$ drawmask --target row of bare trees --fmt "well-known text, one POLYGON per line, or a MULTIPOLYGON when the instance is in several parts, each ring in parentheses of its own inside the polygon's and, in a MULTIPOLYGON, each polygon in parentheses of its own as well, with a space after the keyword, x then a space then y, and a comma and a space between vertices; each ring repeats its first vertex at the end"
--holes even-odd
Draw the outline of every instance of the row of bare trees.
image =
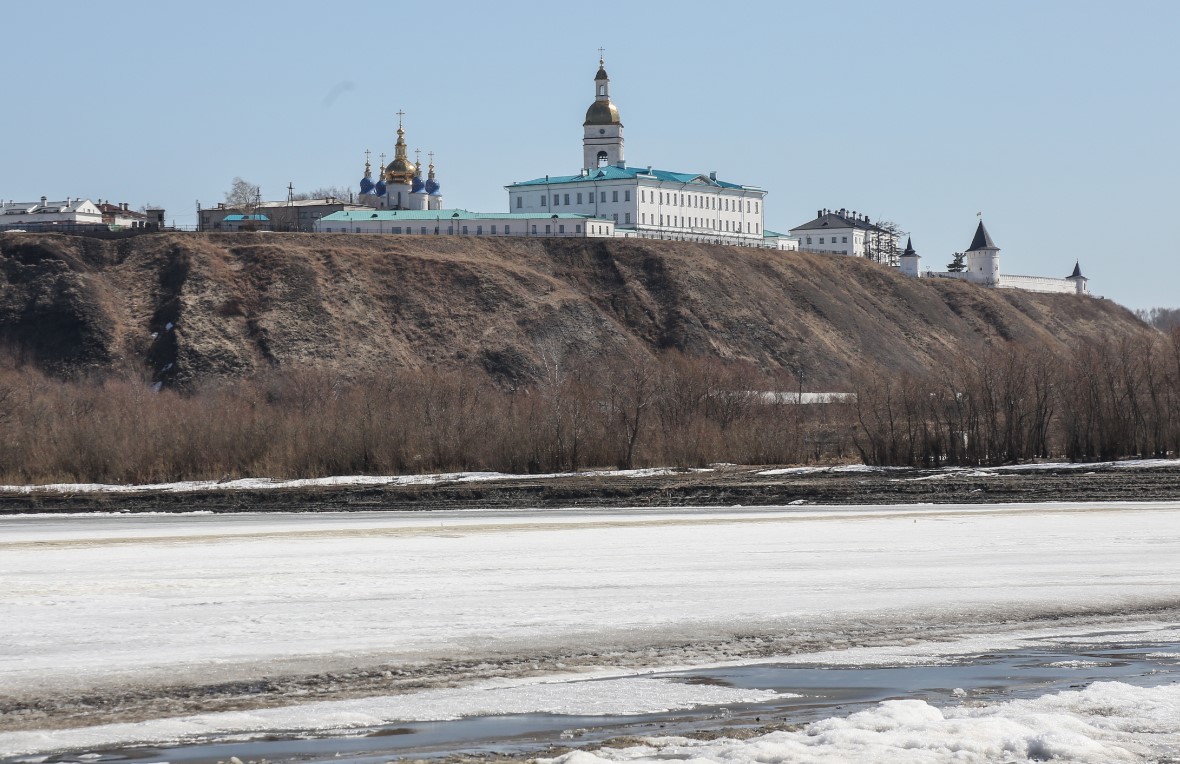
POLYGON ((0 481, 7 483, 76 482, 148 482, 252 476, 294 477, 477 470, 534 473, 605 467, 695 467, 717 462, 772 464, 860 460, 877 465, 989 465, 1045 458, 1104 460, 1134 456, 1174 456, 1180 452, 1180 331, 1124 340, 1098 340, 1076 347, 1069 357, 999 343, 985 353, 915 374, 866 367, 854 377, 854 400, 811 405, 793 404, 796 379, 710 358, 637 354, 603 359, 551 359, 539 381, 507 390, 477 372, 404 370, 364 379, 347 379, 319 369, 277 370, 251 378, 219 381, 184 393, 153 390, 139 377, 62 381, 23 367, 0 368, 0 481))
POLYGON ((1180 450, 1180 328, 1167 334, 1121 339, 1099 339, 1080 345, 1065 359, 1042 348, 1031 350, 1012 344, 995 345, 985 353, 931 369, 921 374, 896 374, 863 369, 855 381, 856 445, 866 463, 886 465, 991 465, 1051 457, 1082 461, 1176 455, 1180 450))
POLYGON ((392 474, 462 470, 494 470, 519 473, 567 471, 594 467, 699 466, 715 462, 772 463, 847 459, 853 454, 847 412, 836 407, 772 404, 759 390, 775 389, 780 381, 744 365, 673 355, 658 359, 637 355, 606 360, 551 363, 541 381, 511 390, 495 386, 483 374, 439 371, 399 371, 386 376, 348 380, 320 370, 275 371, 255 378, 210 384, 188 393, 154 392, 140 379, 56 381, 29 369, 0 369, 0 480, 7 483, 76 482, 149 482, 246 476, 305 477, 339 474, 392 474))

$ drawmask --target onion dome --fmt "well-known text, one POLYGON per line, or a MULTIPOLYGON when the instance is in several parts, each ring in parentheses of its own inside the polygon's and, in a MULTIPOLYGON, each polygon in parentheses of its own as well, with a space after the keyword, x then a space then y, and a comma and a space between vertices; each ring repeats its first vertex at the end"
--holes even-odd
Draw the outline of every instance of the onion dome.
POLYGON ((620 123, 620 118, 618 109, 611 101, 595 101, 588 109, 586 115, 584 125, 611 125, 620 123))
POLYGON ((374 183, 371 177, 371 167, 368 159, 366 159, 364 176, 360 182, 360 193, 366 195, 371 193, 374 187, 374 183))
POLYGON ((411 193, 418 193, 424 191, 424 183, 420 173, 416 171, 411 182, 411 193))
POLYGON ((385 196, 386 192, 386 184, 384 179, 380 179, 375 183, 374 190, 375 195, 380 197, 385 196))
POLYGON ((424 186, 426 192, 431 195, 438 195, 441 190, 441 186, 437 180, 435 174, 435 170, 432 160, 429 165, 429 174, 424 186))
POLYGON ((417 171, 416 165, 408 160, 403 128, 399 125, 397 132, 398 137, 395 146, 395 157, 385 168, 384 177, 387 183, 402 184, 409 185, 417 171))

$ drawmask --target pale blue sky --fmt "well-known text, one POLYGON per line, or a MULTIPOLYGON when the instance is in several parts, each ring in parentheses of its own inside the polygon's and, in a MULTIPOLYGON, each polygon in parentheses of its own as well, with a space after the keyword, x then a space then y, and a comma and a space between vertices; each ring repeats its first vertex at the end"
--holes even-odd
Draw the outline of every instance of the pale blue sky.
POLYGON ((177 224, 194 224, 196 202, 215 204, 238 175, 261 185, 266 199, 325 185, 355 186, 362 173, 365 148, 392 153, 398 108, 405 110, 409 146, 434 151, 447 205, 482 211, 506 211, 505 183, 580 169, 582 119, 592 94, 598 46, 605 47, 613 94, 625 124, 627 162, 683 172, 716 170, 720 178, 767 188, 766 226, 780 231, 808 221, 820 207, 853 209, 896 221, 911 234, 925 265, 939 268, 969 243, 980 210, 1001 252, 1004 272, 1065 277, 1079 258, 1094 291, 1131 307, 1180 306, 1180 151, 1180 2, 611 2, 401 2, 85 3, 5 4, 0 62, 6 102, 0 127, 0 198, 80 197, 165 205, 177 224))

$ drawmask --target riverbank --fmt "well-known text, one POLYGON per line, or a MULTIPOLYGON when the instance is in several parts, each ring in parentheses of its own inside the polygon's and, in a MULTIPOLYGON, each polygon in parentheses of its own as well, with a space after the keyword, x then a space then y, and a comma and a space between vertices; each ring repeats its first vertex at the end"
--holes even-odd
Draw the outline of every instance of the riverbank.
POLYGON ((532 476, 485 473, 376 477, 366 476, 287 481, 256 479, 220 482, 207 481, 145 486, 64 485, 56 486, 0 486, 0 514, 102 512, 135 513, 216 512, 331 512, 411 510, 632 507, 636 508, 821 505, 864 505, 1153 500, 1180 500, 1180 460, 1140 460, 1118 462, 1037 464, 968 469, 871 468, 858 465, 789 467, 719 465, 689 470, 595 471, 532 476))

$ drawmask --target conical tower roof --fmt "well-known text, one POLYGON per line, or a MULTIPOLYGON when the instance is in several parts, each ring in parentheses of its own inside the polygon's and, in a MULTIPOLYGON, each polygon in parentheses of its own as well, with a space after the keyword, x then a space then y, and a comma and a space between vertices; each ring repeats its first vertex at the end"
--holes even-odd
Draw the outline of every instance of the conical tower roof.
POLYGON ((1085 278, 1080 269, 1080 261, 1075 261, 1075 267, 1070 276, 1066 278, 1073 279, 1079 279, 1077 278, 1085 279, 1085 278))
POLYGON ((992 240, 981 219, 972 241, 967 251, 973 251, 985 249, 999 249, 992 240))
POLYGON ((907 244, 902 256, 909 256, 916 257, 918 256, 916 252, 912 246, 912 237, 907 237, 907 244))

